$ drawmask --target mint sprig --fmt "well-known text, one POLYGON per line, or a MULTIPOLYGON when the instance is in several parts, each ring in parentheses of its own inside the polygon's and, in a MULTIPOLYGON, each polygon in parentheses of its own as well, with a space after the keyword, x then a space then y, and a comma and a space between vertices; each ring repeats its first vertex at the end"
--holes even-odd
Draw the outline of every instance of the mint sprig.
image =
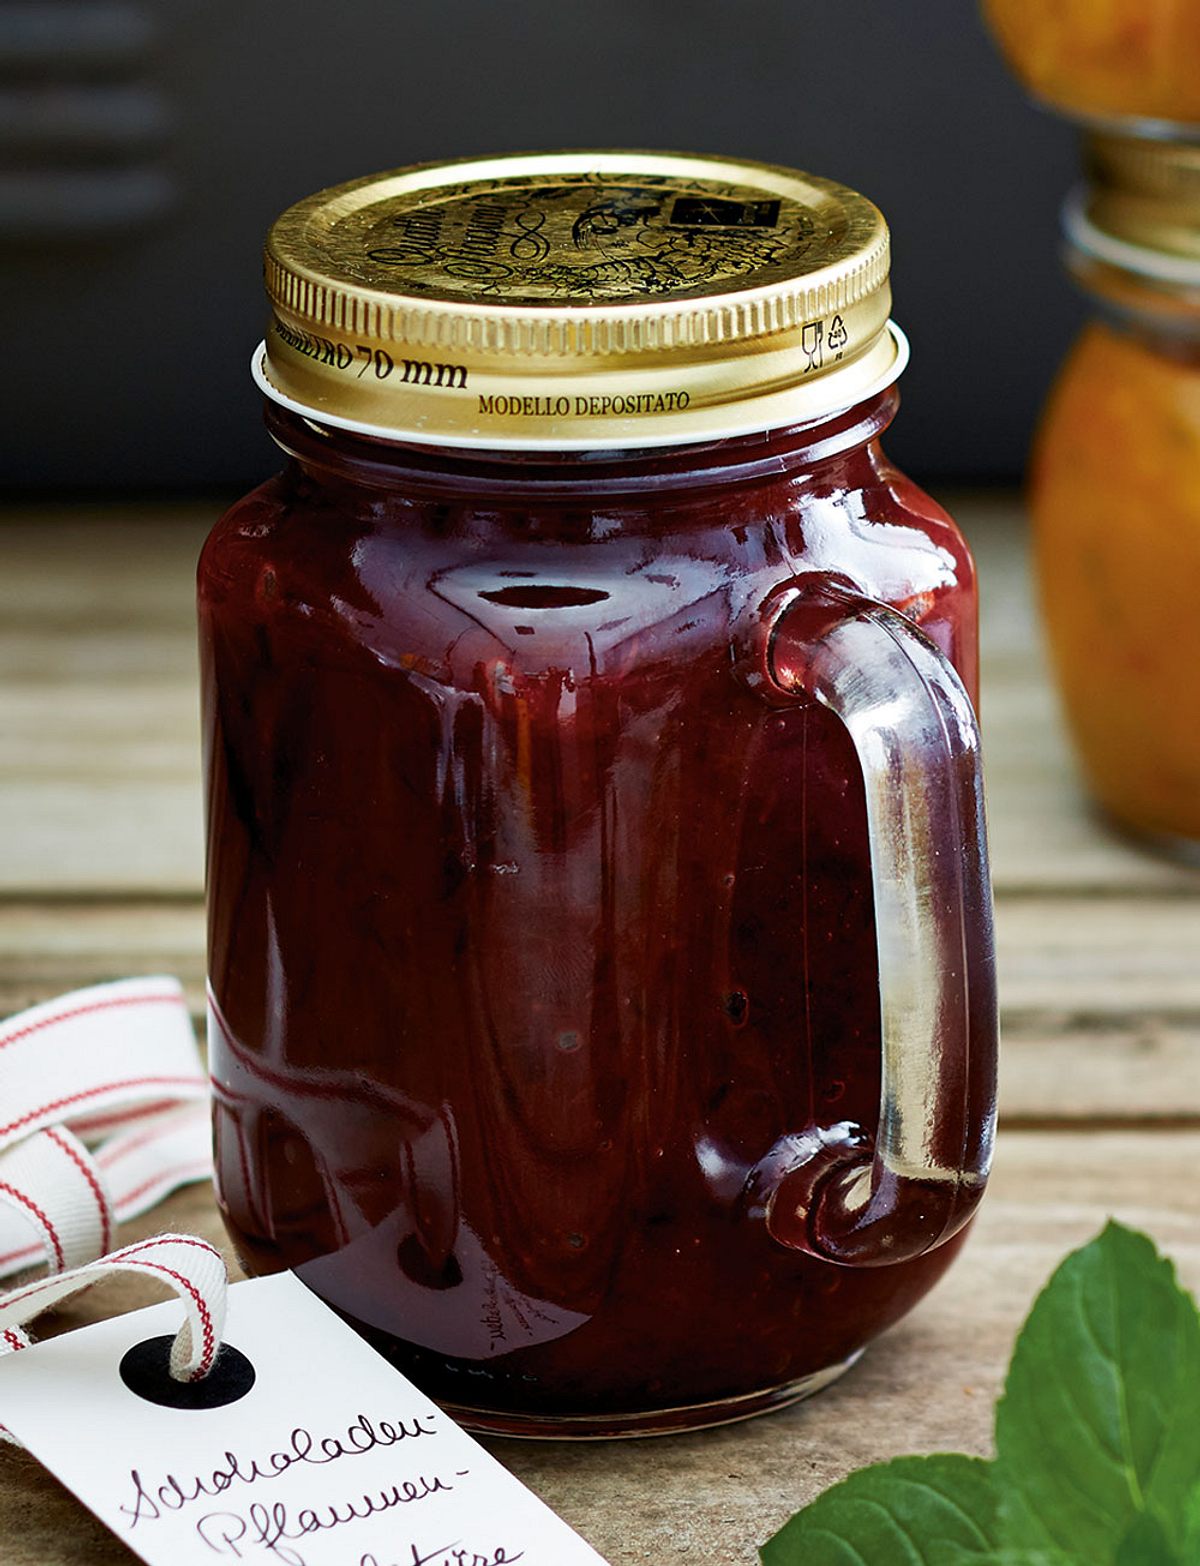
POLYGON ((822 1494, 760 1548, 762 1566, 1200 1566, 1200 1310, 1146 1236, 1111 1222, 1094 1241, 1065 1259, 1038 1298, 1018 1338, 996 1419, 996 1457, 991 1462, 956 1454, 901 1458, 861 1470, 822 1494))

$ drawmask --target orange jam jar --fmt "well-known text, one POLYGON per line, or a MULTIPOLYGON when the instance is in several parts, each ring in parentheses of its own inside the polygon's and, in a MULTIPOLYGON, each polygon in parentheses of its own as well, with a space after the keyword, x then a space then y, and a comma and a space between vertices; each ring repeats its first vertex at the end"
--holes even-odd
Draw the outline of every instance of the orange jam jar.
POLYGON ((1092 120, 1130 119, 1173 123, 1200 122, 1200 7, 1188 0, 984 0, 984 13, 1013 70, 1035 96, 1062 112, 1092 120))
POLYGON ((1090 185, 1067 204, 1068 263, 1099 309, 1068 358, 1050 398, 1035 450, 1030 483, 1036 558, 1045 623, 1069 722, 1093 793, 1115 821, 1190 856, 1200 855, 1200 618, 1195 605, 1200 575, 1200 147, 1096 137, 1089 143, 1090 185))

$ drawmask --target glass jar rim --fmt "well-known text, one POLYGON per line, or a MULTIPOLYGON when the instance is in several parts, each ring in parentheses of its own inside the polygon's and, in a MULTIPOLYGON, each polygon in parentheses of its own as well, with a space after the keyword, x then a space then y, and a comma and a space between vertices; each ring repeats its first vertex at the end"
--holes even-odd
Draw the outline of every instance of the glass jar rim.
POLYGON ((1200 336, 1200 260, 1138 244, 1106 231, 1090 216, 1088 187, 1082 184, 1068 195, 1061 212, 1066 266, 1076 283, 1114 315, 1150 322, 1174 335, 1200 336))
POLYGON ((1200 289, 1200 257, 1188 256, 1135 243, 1101 227, 1090 214, 1090 188, 1082 183, 1069 193, 1062 208, 1062 230, 1070 250, 1133 275, 1150 283, 1200 289))
POLYGON ((308 414, 297 412, 264 398, 267 431, 281 450, 304 470, 327 471, 349 481, 391 491, 440 493, 448 482, 454 493, 485 494, 492 498, 594 503, 599 489, 614 500, 672 489, 720 488, 810 473, 876 441, 893 419, 900 401, 894 384, 845 409, 786 425, 706 440, 645 447, 538 450, 409 442, 402 433, 368 434, 330 428, 308 414))

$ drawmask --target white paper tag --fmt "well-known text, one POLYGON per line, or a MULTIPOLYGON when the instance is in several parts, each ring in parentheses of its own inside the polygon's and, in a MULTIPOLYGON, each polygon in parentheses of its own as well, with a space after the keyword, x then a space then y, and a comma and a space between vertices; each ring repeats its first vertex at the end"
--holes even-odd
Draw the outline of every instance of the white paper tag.
POLYGON ((0 1359, 0 1420, 135 1553, 154 1566, 240 1561, 265 1566, 550 1566, 605 1566, 601 1556, 289 1273, 236 1284, 230 1290, 225 1338, 254 1366, 254 1385, 239 1399, 217 1408, 162 1407, 129 1390, 119 1368, 129 1351, 147 1340, 176 1332, 181 1308, 173 1301, 100 1323, 0 1359))

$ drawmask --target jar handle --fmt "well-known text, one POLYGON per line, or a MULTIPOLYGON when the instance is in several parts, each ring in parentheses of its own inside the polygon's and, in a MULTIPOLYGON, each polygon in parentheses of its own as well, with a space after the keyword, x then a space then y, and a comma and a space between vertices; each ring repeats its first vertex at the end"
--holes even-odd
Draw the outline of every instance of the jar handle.
POLYGON ((815 700, 837 716, 852 740, 864 780, 878 952, 882 1053, 879 1119, 873 1150, 849 1127, 818 1128, 789 1141, 792 1153, 774 1161, 765 1202, 768 1230, 779 1243, 848 1266, 874 1266, 909 1260, 941 1245, 963 1227, 979 1202, 989 1172, 995 1125, 997 1030, 993 928, 978 728, 969 696, 955 670, 930 639, 902 614, 885 605, 823 583, 818 591, 790 587, 772 606, 764 648, 767 680, 775 695, 815 700))

